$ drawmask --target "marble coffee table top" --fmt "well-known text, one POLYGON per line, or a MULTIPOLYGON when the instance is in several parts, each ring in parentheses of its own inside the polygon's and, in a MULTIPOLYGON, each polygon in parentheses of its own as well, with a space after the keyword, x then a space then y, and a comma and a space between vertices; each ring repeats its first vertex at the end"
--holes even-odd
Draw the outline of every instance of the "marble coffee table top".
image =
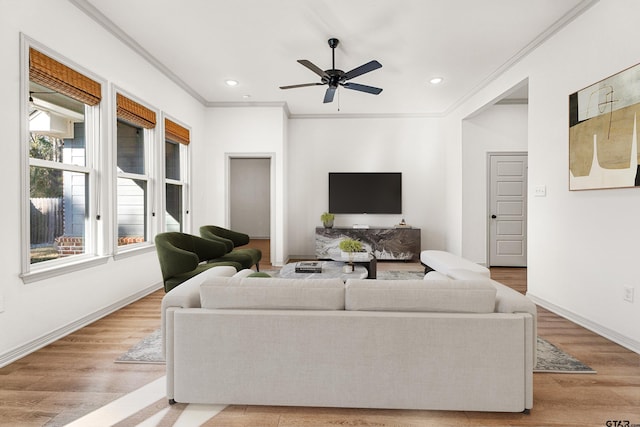
POLYGON ((296 263, 289 263, 283 266, 280 271, 275 277, 296 279, 339 278, 345 281, 349 279, 363 279, 367 277, 368 273, 366 268, 360 265, 355 265, 354 271, 344 272, 342 268, 346 265, 344 262, 332 261, 322 261, 322 273, 299 273, 295 272, 296 263))

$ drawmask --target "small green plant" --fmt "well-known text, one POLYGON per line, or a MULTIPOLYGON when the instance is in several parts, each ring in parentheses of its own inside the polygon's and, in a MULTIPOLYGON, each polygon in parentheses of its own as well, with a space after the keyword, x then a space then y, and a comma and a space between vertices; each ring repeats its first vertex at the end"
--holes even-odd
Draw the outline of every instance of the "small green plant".
POLYGON ((333 221, 335 217, 335 215, 331 213, 327 212, 324 212, 321 216, 321 220, 323 223, 333 221))
POLYGON ((339 247, 342 251, 350 253, 356 252, 360 252, 361 251, 363 247, 361 242, 353 239, 344 239, 339 243, 339 247))
POLYGON ((331 228, 333 225, 333 223, 335 216, 334 214, 328 212, 324 212, 321 216, 321 220, 325 228, 331 228))

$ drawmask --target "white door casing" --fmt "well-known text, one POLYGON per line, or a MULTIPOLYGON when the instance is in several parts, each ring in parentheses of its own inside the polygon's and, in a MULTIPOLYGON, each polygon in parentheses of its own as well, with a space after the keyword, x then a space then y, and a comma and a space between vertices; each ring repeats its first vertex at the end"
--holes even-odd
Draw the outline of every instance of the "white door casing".
POLYGON ((525 267, 527 263, 527 172, 528 166, 526 153, 488 153, 489 180, 488 187, 488 255, 487 266, 493 266, 525 267))

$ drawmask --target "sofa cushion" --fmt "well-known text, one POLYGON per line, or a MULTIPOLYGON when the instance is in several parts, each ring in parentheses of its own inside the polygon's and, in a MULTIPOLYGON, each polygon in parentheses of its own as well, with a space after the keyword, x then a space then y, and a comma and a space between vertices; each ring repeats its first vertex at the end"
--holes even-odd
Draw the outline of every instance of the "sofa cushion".
POLYGON ((302 310, 344 310, 344 284, 341 279, 312 279, 304 280, 250 277, 242 278, 231 278, 215 277, 202 283, 200 290, 201 304, 203 308, 216 309, 257 309, 302 310))
POLYGON ((494 313, 496 290, 488 280, 452 280, 448 279, 434 280, 361 280, 349 279, 346 284, 345 301, 345 310, 372 311, 446 312, 459 313, 494 313))

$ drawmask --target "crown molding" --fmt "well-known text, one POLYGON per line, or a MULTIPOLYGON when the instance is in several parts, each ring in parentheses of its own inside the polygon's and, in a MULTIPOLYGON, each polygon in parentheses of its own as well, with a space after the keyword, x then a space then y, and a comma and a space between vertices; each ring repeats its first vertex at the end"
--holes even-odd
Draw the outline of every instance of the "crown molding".
POLYGON ((283 101, 277 102, 206 102, 204 105, 209 108, 244 108, 248 107, 265 108, 282 108, 288 118, 291 117, 291 114, 287 103, 283 101))
POLYGON ((282 108, 289 119, 369 119, 373 118, 377 119, 400 118, 440 118, 444 116, 439 113, 348 113, 342 114, 338 113, 328 114, 299 114, 291 113, 286 102, 208 102, 204 105, 209 108, 244 108, 251 107, 282 108))
POLYGON ((171 70, 153 56, 137 42, 86 0, 67 0, 100 25, 119 40, 138 54, 168 78, 203 105, 207 104, 207 100, 203 97, 179 77, 171 70))
POLYGON ((566 13, 545 30, 492 73, 484 79, 474 88, 443 112, 442 117, 447 116, 469 100, 505 72, 531 53, 537 48, 570 23, 600 1, 601 0, 584 0, 566 13))
POLYGON ((440 113, 348 113, 342 114, 337 113, 333 114, 291 114, 289 119, 414 119, 437 118, 445 117, 440 113))
POLYGON ((528 99, 526 98, 504 98, 494 104, 497 105, 527 105, 528 103, 528 99))

